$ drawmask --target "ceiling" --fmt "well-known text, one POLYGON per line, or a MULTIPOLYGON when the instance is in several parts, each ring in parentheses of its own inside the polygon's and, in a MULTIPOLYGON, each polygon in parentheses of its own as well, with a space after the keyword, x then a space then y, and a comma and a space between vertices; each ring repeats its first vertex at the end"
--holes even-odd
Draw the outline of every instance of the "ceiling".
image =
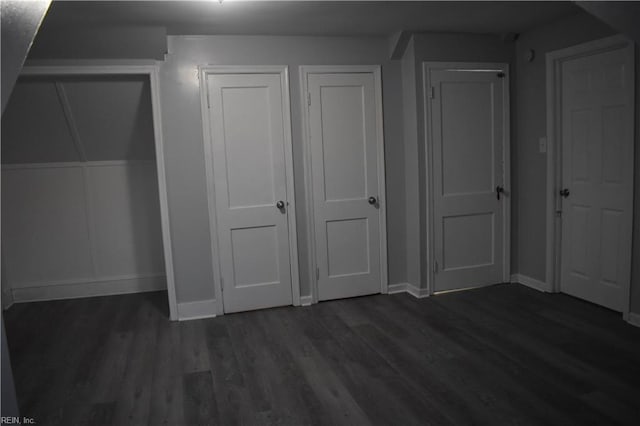
POLYGON ((528 1, 498 2, 470 1, 251 1, 225 0, 222 4, 217 0, 197 1, 54 1, 43 25, 48 29, 79 27, 124 26, 161 26, 166 28, 168 34, 201 34, 206 35, 225 34, 271 35, 386 36, 401 30, 420 32, 454 32, 502 34, 512 32, 522 32, 537 26, 577 12, 578 8, 570 2, 558 1, 532 2, 528 1))

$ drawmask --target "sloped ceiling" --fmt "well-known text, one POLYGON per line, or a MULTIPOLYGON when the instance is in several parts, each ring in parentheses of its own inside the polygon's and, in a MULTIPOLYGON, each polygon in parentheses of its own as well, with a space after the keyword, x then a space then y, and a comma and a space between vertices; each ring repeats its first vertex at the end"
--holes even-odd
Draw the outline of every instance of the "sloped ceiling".
POLYGON ((2 121, 2 163, 28 163, 154 159, 154 142, 149 83, 141 77, 135 76, 120 77, 80 78, 69 79, 59 78, 20 78, 6 108, 2 121))
POLYGON ((1 23, 0 28, 1 34, 0 41, 2 58, 0 62, 1 66, 2 112, 4 112, 8 99, 31 45, 50 4, 50 0, 34 0, 30 1, 2 0, 0 6, 1 23))

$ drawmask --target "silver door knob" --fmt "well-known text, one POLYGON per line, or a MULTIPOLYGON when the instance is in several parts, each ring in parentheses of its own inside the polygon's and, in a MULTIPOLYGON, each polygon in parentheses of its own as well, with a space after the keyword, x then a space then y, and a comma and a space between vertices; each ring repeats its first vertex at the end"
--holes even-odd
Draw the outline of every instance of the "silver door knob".
POLYGON ((377 201, 376 197, 372 196, 368 198, 368 203, 372 205, 374 205, 378 202, 377 201))
POLYGON ((282 201, 278 201, 276 204, 276 207, 281 210, 284 209, 285 205, 286 204, 282 201))
POLYGON ((565 188, 561 190, 560 189, 559 194, 564 198, 568 198, 570 194, 570 190, 567 188, 565 188))

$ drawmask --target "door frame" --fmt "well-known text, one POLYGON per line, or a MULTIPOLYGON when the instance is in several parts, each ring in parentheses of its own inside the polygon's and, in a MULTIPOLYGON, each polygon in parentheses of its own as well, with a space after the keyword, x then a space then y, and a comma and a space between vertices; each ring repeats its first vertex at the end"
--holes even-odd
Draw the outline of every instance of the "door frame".
POLYGON ((57 62, 49 65, 47 61, 38 61, 36 65, 26 64, 21 71, 21 76, 89 76, 138 75, 148 76, 149 80, 152 111, 156 166, 161 220, 162 238, 170 317, 172 321, 178 320, 178 316, 170 223, 170 216, 168 204, 165 163, 164 156, 159 74, 159 65, 154 62, 139 61, 129 64, 107 64, 103 61, 84 61, 80 64, 72 63, 61 65, 57 62))
POLYGON ((286 171, 286 187, 288 206, 288 233, 292 299, 294 306, 300 306, 300 287, 296 222, 296 214, 292 146, 288 66, 270 65, 237 66, 221 65, 200 65, 198 69, 200 84, 200 95, 203 129, 203 140, 205 159, 211 247, 213 262, 212 261, 216 306, 217 310, 216 315, 224 315, 224 303, 222 295, 221 270, 219 251, 219 242, 216 216, 213 156, 211 147, 212 137, 210 129, 212 124, 209 115, 209 99, 208 76, 219 74, 276 74, 280 76, 283 116, 283 129, 286 171))
POLYGON ((504 110, 503 123, 503 181, 505 192, 503 207, 503 265, 502 276, 503 282, 509 282, 511 273, 511 194, 511 159, 510 146, 511 142, 510 125, 510 71, 508 63, 479 62, 442 62, 422 61, 423 98, 425 158, 426 217, 427 227, 425 231, 427 244, 427 294, 432 295, 435 291, 435 250, 433 168, 433 143, 432 108, 430 100, 431 71, 458 70, 471 70, 485 72, 501 72, 505 74, 504 80, 503 101, 504 110))
MULTIPOLYGON (((546 106, 547 114, 546 118, 547 126, 546 199, 546 283, 551 292, 560 292, 561 276, 561 244, 562 228, 560 212, 561 208, 561 202, 559 192, 562 182, 562 157, 561 130, 561 98, 562 90, 561 67, 565 61, 614 50, 624 49, 629 58, 631 66, 629 81, 631 90, 635 90, 635 57, 634 44, 622 34, 604 38, 553 51, 546 54, 546 106)), ((628 321, 630 305, 630 281, 625 286, 624 292, 626 300, 623 304, 623 318, 628 321)), ((629 123, 631 136, 635 134, 635 104, 633 104, 629 123)))
POLYGON ((305 296, 303 304, 307 305, 318 302, 318 282, 316 273, 317 267, 313 183, 308 93, 308 75, 315 73, 362 73, 373 74, 374 80, 374 97, 376 112, 376 124, 378 164, 379 209, 380 245, 380 292, 384 294, 388 293, 387 235, 386 218, 386 198, 383 113, 381 67, 380 65, 300 65, 299 69, 300 89, 300 106, 301 104, 304 168, 304 179, 306 195, 306 206, 307 234, 309 254, 309 266, 308 277, 310 285, 310 296, 305 296))

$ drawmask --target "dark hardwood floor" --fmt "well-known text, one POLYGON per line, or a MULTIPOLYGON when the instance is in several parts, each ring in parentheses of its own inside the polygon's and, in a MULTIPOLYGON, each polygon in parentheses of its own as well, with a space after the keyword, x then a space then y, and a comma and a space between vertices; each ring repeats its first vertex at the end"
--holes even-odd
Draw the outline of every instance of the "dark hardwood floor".
POLYGON ((167 320, 166 293, 153 293, 15 305, 4 313, 21 413, 36 420, 37 424, 84 425, 166 425, 301 424, 354 425, 374 424, 577 425, 640 424, 640 330, 623 322, 619 314, 564 295, 540 293, 518 285, 501 285, 418 300, 408 295, 376 296, 322 303, 304 308, 291 307, 228 315, 213 319, 171 323, 167 320))

